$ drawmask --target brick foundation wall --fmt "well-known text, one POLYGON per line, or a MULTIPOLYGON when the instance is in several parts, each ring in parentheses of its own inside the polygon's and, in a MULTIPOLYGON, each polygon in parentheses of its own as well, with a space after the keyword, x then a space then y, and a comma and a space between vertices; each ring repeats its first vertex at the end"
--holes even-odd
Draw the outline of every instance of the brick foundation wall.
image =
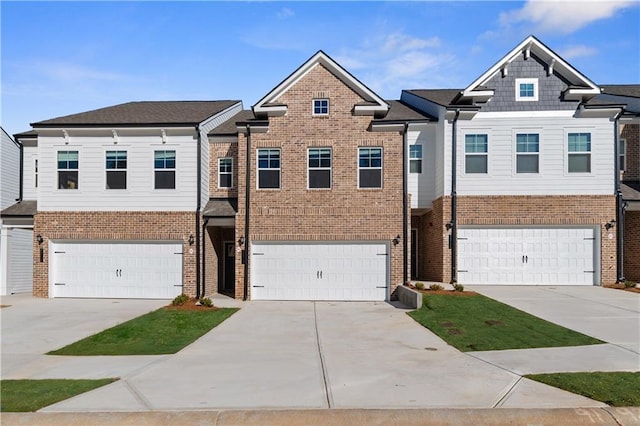
POLYGON ((195 224, 194 213, 190 212, 38 212, 34 217, 34 234, 33 253, 34 257, 33 280, 33 295, 39 297, 48 297, 49 281, 48 244, 49 240, 93 240, 110 241, 125 240, 134 241, 154 240, 183 241, 183 291, 190 296, 195 296, 195 284, 196 278, 195 267, 196 259, 194 246, 189 246, 188 241, 189 235, 195 234, 195 224), (37 243, 36 238, 38 234, 42 236, 44 241, 41 246, 37 243), (39 261, 39 248, 43 247, 43 262, 39 261), (192 248, 194 253, 189 253, 192 248))
POLYGON ((633 281, 640 282, 640 211, 626 211, 625 214, 624 241, 624 272, 625 278, 633 281))
MULTIPOLYGON (((365 241, 380 240, 389 242, 398 235, 403 236, 402 203, 402 135, 398 132, 371 133, 367 130, 373 117, 354 116, 352 112, 354 105, 364 100, 323 67, 319 65, 314 68, 276 101, 288 105, 286 116, 269 118, 269 133, 251 135, 251 206, 250 241, 365 241), (277 190, 256 190, 255 149, 263 147, 281 148, 281 188, 277 190), (307 189, 307 151, 309 147, 332 147, 332 188, 328 190, 307 189), (358 189, 358 147, 383 147, 383 189, 358 189), (329 98, 329 117, 312 117, 312 102, 313 98, 329 98)), ((236 241, 244 236, 245 208, 246 135, 238 136, 238 185, 239 209, 236 219, 236 241)), ((403 242, 394 247, 391 243, 391 292, 402 283, 403 242)), ((240 257, 236 257, 236 298, 243 297, 244 273, 240 257)))
POLYGON ((625 124, 620 127, 622 127, 620 139, 626 139, 626 169, 622 174, 622 179, 629 181, 636 181, 640 180, 640 124, 625 124))

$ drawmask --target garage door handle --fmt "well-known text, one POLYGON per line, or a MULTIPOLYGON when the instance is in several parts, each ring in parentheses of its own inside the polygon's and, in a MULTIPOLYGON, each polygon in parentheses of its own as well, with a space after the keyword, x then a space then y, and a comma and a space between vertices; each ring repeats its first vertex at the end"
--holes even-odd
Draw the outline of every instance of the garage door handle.
POLYGON ((320 271, 320 279, 322 279, 322 277, 323 271, 320 271))
POLYGON ((264 286, 253 285, 252 287, 255 288, 264 288, 264 286))
POLYGON ((317 271, 316 276, 317 279, 319 279, 319 275, 320 273, 321 272, 317 271))
POLYGON ((66 283, 55 283, 53 284, 57 286, 62 285, 66 285, 66 283))

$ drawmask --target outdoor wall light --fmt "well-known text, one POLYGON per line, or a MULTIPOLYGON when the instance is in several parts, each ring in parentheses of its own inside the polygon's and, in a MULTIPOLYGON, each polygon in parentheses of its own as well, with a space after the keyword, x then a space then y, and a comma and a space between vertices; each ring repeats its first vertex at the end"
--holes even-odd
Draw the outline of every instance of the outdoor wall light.
POLYGON ((42 238, 41 234, 38 234, 36 238, 37 238, 37 241, 40 246, 43 242, 43 236, 42 238))
POLYGON ((446 230, 451 230, 453 228, 453 224, 450 222, 446 223, 445 226, 446 230))
POLYGON ((395 247, 396 246, 399 244, 400 240, 400 235, 397 235, 392 241, 395 247))
POLYGON ((616 221, 617 220, 613 219, 612 220, 608 222, 604 225, 606 230, 609 230, 615 226, 616 221))
POLYGON ((240 237, 238 240, 238 242, 239 246, 243 246, 245 242, 245 238, 244 237, 240 237))
POLYGON ((193 234, 190 234, 188 240, 189 245, 193 245, 194 243, 194 238, 193 234))

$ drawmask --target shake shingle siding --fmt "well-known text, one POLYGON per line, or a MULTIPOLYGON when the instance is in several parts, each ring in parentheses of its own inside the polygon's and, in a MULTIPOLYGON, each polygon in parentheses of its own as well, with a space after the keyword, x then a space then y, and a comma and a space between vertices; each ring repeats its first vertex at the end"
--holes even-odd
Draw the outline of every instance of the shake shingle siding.
POLYGON ((576 101, 564 101, 560 98, 563 91, 567 89, 567 84, 555 74, 547 77, 547 67, 532 55, 526 61, 522 55, 508 65, 508 73, 505 77, 499 72, 484 85, 496 92, 491 100, 482 106, 482 112, 527 111, 570 110, 575 110, 580 102, 576 101), (517 78, 538 78, 538 101, 516 101, 516 82, 517 78))

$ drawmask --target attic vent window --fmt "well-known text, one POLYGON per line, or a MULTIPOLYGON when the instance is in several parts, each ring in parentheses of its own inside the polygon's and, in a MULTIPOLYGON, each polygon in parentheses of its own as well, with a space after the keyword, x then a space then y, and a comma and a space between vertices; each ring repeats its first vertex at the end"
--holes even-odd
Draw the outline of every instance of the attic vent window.
POLYGON ((314 99, 313 102, 313 115, 320 116, 324 116, 328 115, 329 111, 329 99, 314 99))
POLYGON ((524 78, 522 79, 516 79, 515 88, 515 93, 516 101, 538 101, 538 79, 532 78, 524 78))

